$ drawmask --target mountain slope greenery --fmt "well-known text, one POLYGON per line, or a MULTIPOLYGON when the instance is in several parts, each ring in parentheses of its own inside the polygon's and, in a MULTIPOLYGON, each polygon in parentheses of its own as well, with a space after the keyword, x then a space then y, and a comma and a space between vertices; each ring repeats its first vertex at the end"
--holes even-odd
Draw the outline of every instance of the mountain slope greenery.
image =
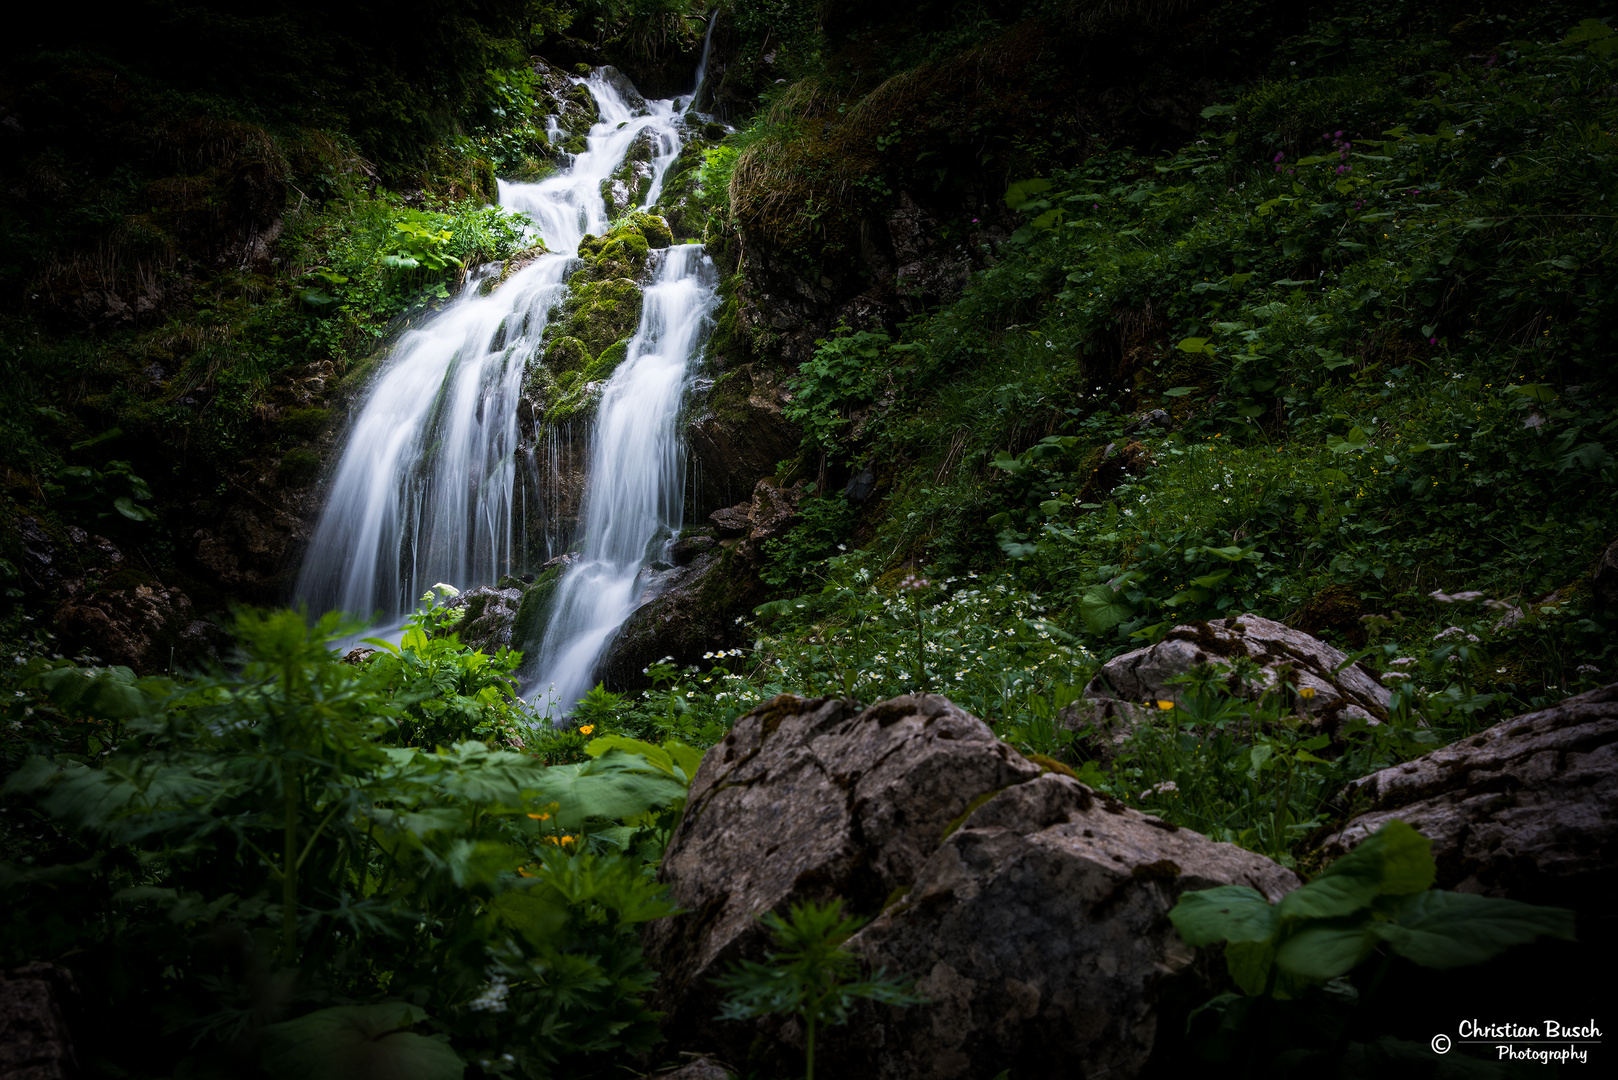
POLYGON ((347 661, 344 619, 239 609, 216 639, 219 661, 161 660, 140 674, 54 636, 52 611, 79 596, 183 586, 202 613, 284 601, 283 551, 231 576, 196 555, 199 530, 306 517, 348 399, 386 342, 460 287, 470 266, 521 255, 522 225, 492 206, 495 179, 554 167, 532 55, 561 68, 613 61, 652 87, 688 77, 710 9, 680 0, 323 5, 151 2, 8 41, 0 81, 0 437, 4 437, 0 715, 0 967, 43 959, 70 966, 103 1020, 80 1049, 89 1073, 109 1076, 326 1075, 332 1061, 417 1077, 625 1075, 662 1059, 637 926, 670 910, 653 874, 698 760, 742 712, 780 692, 879 700, 919 689, 948 695, 1041 764, 1178 824, 1312 872, 1347 781, 1615 678, 1618 620, 1591 589, 1591 566, 1618 536, 1617 342, 1618 24, 1601 4, 1153 4, 721 1, 706 104, 736 128, 697 162, 696 224, 728 278, 712 355, 785 371, 803 444, 773 479, 814 485, 795 529, 766 548, 768 603, 724 616, 745 626, 750 647, 648 666, 646 690, 598 688, 556 726, 515 696, 519 656, 462 647, 454 615, 429 595, 401 643, 347 661), (1243 701, 1211 670, 1107 753, 1062 716, 1103 662, 1185 622, 1251 612, 1311 632, 1356 656, 1395 692, 1387 721, 1317 736, 1275 695, 1243 701), (837 294, 880 289, 861 237, 914 194, 939 250, 967 268, 959 290, 882 293, 890 318, 827 327, 800 358, 760 319, 745 259, 837 294), (111 564, 81 534, 103 537, 122 554, 111 564))

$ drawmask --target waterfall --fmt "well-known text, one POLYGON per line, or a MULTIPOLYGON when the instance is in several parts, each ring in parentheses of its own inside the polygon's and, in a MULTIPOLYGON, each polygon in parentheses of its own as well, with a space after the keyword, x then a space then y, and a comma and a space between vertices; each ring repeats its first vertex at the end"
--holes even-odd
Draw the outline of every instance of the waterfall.
POLYGON ((626 358, 607 383, 598 408, 584 508, 584 549, 559 580, 535 671, 549 705, 567 709, 591 687, 595 667, 612 636, 643 598, 642 567, 659 556, 678 530, 684 498, 685 454, 677 420, 692 361, 700 351, 716 301, 717 274, 699 244, 669 248, 647 291, 640 324, 626 358))
MULTIPOLYGON (((518 409, 527 363, 536 362, 550 314, 564 300, 582 236, 605 233, 611 222, 601 189, 643 132, 651 132, 650 184, 643 204, 653 204, 682 145, 680 100, 642 101, 622 77, 608 70, 582 80, 601 113, 582 152, 563 171, 535 184, 499 182, 501 206, 528 214, 550 251, 490 291, 487 274, 473 276, 455 300, 397 343, 381 363, 353 421, 297 583, 296 595, 316 611, 338 608, 396 625, 435 582, 471 588, 522 568, 525 551, 513 495, 520 471, 542 484, 548 474, 539 461, 556 456, 554 432, 519 432, 518 409)), ((543 685, 555 684, 558 701, 569 707, 588 686, 592 668, 637 599, 635 580, 656 539, 677 532, 683 498, 684 448, 676 424, 691 362, 700 353, 715 300, 715 272, 698 244, 653 253, 653 278, 629 352, 603 389, 594 425, 584 500, 584 550, 558 584, 553 618, 539 653, 543 685)), ((547 525, 546 546, 559 543, 562 534, 547 525)), ((706 41, 697 84, 708 61, 706 41)))

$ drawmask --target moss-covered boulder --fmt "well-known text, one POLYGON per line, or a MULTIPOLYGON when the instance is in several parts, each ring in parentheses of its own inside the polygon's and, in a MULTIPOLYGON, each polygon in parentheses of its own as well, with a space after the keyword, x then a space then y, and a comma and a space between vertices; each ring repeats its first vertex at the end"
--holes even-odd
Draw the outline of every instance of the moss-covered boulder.
MULTIPOLYGON (((632 280, 624 277, 595 282, 574 280, 572 293, 564 305, 565 323, 560 332, 580 341, 590 358, 599 357, 610 345, 633 335, 639 323, 644 298, 641 288, 632 280)), ((563 370, 553 365, 553 370, 563 370)))
MULTIPOLYGON (((570 336, 561 336, 550 342, 543 355, 543 365, 555 376, 579 370, 592 359, 592 355, 585 344, 576 337, 570 336)), ((529 382, 544 378, 538 373, 534 373, 529 376, 529 382)))
POLYGON ((559 563, 543 571, 522 594, 509 635, 512 647, 521 649, 531 657, 537 656, 551 612, 551 602, 566 564, 559 563))
POLYGON ((600 184, 600 192, 609 216, 616 218, 643 204, 650 191, 654 176, 653 158, 660 147, 658 141, 668 137, 650 129, 644 129, 632 142, 622 161, 600 184))
POLYGON ((610 379, 615 370, 627 357, 631 338, 625 338, 610 346, 583 368, 579 378, 582 382, 604 381, 610 379))

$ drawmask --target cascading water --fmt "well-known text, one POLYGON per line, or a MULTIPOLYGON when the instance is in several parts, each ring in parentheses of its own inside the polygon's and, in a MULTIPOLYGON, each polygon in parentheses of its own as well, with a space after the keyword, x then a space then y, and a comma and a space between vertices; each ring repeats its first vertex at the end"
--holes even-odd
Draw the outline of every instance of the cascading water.
MULTIPOLYGON (((610 217, 601 191, 643 131, 651 133, 651 173, 643 204, 653 204, 682 143, 680 99, 643 101, 622 81, 598 72, 584 81, 600 112, 583 152, 562 172, 536 184, 499 183, 501 205, 528 214, 550 251, 487 294, 474 278, 450 306, 404 337, 387 357, 354 422, 298 582, 297 595, 315 610, 380 611, 384 623, 396 624, 437 581, 467 587, 492 582, 521 564, 523 552, 514 540, 513 485, 524 441, 546 442, 544 433, 520 433, 517 416, 525 369, 542 344, 549 314, 564 298, 582 236, 606 232, 610 217)), ((603 649, 636 602, 636 577, 655 540, 677 530, 683 497, 684 452, 675 426, 692 359, 700 352, 715 301, 713 268, 697 244, 654 253, 654 275, 629 352, 601 392, 584 501, 584 549, 558 584, 552 618, 538 655, 539 687, 554 687, 554 701, 568 707, 583 693, 603 649)), ((707 65, 706 42, 697 86, 707 65)))
POLYGON ((640 325, 626 358, 608 382, 599 404, 584 512, 584 549, 559 580, 536 671, 548 705, 567 709, 590 688, 595 667, 611 636, 637 606, 640 570, 678 530, 684 495, 685 457, 676 422, 691 362, 706 336, 716 299, 717 276, 699 244, 669 248, 646 295, 640 325))

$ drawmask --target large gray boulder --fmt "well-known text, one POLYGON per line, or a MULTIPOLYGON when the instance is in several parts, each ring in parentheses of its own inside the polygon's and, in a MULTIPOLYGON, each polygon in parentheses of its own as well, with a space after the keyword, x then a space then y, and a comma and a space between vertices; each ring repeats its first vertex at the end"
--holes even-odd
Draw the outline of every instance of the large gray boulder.
POLYGON ((1099 796, 1069 777, 1052 773, 1002 792, 969 815, 928 860, 908 894, 853 939, 852 945, 871 965, 920 977, 915 988, 931 1003, 904 1010, 870 1010, 839 1047, 836 1075, 881 1077, 885 1080, 984 1080, 1009 1067, 1012 1076, 1139 1076, 1152 1056, 1165 1007, 1183 1024, 1183 1007, 1208 992, 1208 973, 1166 918, 1183 891, 1235 884, 1251 886, 1274 901, 1301 884, 1294 874, 1265 858, 1174 826, 1099 796))
POLYGON ((1233 693, 1252 699, 1287 687, 1290 708, 1310 717, 1318 728, 1334 735, 1350 717, 1378 723, 1387 720, 1390 691, 1369 671, 1338 650, 1312 636, 1268 619, 1250 614, 1174 627, 1159 643, 1121 655, 1108 662, 1084 689, 1087 701, 1120 701, 1148 705, 1161 699, 1182 703, 1186 687, 1168 681, 1205 664, 1232 665, 1245 660, 1254 665, 1254 677, 1245 682, 1232 675, 1226 682, 1233 693))
POLYGON ((841 899, 852 914, 879 917, 850 942, 872 965, 914 977, 929 1003, 904 1010, 870 1008, 821 1041, 826 1075, 891 1080, 986 1079, 1011 1066, 1014 1075, 1063 1076, 1080 1060, 1086 1073, 1125 1078, 1140 1074, 1155 1047, 1161 1009, 1175 1015, 1210 992, 1207 966, 1181 942, 1165 916, 1183 890, 1249 884, 1274 899, 1299 885, 1295 875, 1268 860, 1144 815, 1021 758, 979 721, 938 695, 906 695, 861 711, 849 702, 782 695, 741 719, 729 737, 706 754, 659 874, 686 914, 652 923, 642 937, 648 960, 661 974, 652 1006, 668 1013, 666 1029, 683 1049, 713 1051, 739 1067, 784 1073, 803 1039, 795 1021, 715 1022, 722 998, 710 981, 738 959, 760 959, 770 946, 757 916, 802 902, 841 899))
POLYGON ((722 995, 710 982, 739 958, 762 959, 769 943, 757 916, 807 901, 825 902, 839 897, 854 915, 875 916, 893 894, 911 885, 953 821, 977 798, 1040 776, 1040 770, 998 739, 986 725, 937 695, 902 696, 867 709, 839 699, 781 695, 741 718, 726 739, 708 752, 692 784, 686 811, 665 855, 659 875, 685 914, 651 923, 642 938, 648 960, 661 973, 653 1006, 667 1013, 666 1029, 689 1048, 716 1050, 731 1063, 745 1063, 755 1032, 751 1025, 715 1023, 722 995))
POLYGON ((1610 928, 1613 891, 1618 888, 1618 683, 1567 699, 1551 707, 1505 720, 1474 736, 1355 781, 1347 795, 1356 812, 1323 846, 1328 858, 1344 854, 1391 819, 1404 821, 1433 841, 1439 887, 1575 908, 1581 912, 1581 939, 1597 933, 1609 942, 1618 935, 1610 928))

